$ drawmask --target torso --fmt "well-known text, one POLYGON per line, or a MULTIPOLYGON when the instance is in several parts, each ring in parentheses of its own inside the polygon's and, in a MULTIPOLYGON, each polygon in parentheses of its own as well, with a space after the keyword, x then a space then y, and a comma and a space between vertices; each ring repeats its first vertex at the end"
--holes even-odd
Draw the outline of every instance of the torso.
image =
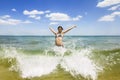
POLYGON ((62 37, 63 39, 63 33, 56 33, 55 38, 55 44, 58 46, 63 46, 62 37))

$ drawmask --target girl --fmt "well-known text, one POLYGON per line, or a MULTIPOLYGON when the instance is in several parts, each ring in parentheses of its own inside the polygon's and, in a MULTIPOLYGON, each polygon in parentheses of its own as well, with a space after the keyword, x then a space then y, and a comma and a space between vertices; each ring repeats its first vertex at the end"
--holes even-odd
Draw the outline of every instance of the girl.
POLYGON ((51 27, 49 28, 55 35, 55 42, 56 46, 62 46, 63 48, 63 41, 62 43, 63 36, 65 33, 76 27, 77 26, 73 26, 64 31, 63 32, 63 27, 62 26, 58 26, 58 31, 56 33, 51 27))

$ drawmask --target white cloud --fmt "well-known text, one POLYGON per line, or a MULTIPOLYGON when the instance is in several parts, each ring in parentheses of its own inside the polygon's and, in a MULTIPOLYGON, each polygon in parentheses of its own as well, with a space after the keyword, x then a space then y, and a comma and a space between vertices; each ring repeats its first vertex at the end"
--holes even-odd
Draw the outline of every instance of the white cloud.
POLYGON ((120 0, 104 0, 100 2, 97 4, 97 7, 105 7, 113 5, 120 3, 120 0))
POLYGON ((38 16, 34 18, 37 20, 40 20, 41 18, 42 17, 38 16))
POLYGON ((23 13, 25 15, 33 15, 40 14, 44 14, 44 12, 43 11, 33 10, 32 11, 24 10, 23 13))
POLYGON ((21 22, 23 23, 33 23, 31 21, 27 20, 25 21, 21 22))
POLYGON ((12 10, 12 11, 16 12, 16 9, 14 8, 10 10, 12 10))
POLYGON ((43 11, 35 10, 27 11, 29 10, 25 10, 24 9, 23 14, 28 16, 29 17, 34 19, 39 20, 41 19, 40 15, 48 13, 50 13, 50 10, 43 11))
POLYGON ((114 21, 116 16, 120 16, 120 12, 113 12, 112 14, 108 15, 106 15, 100 18, 98 21, 114 21))
POLYGON ((60 23, 57 22, 50 22, 49 26, 50 25, 55 25, 60 23))
POLYGON ((21 20, 14 19, 10 18, 12 19, 8 19, 5 21, 9 24, 14 25, 18 24, 22 22, 21 20))
POLYGON ((107 15, 102 17, 98 20, 101 21, 114 21, 114 16, 110 15, 107 15))
POLYGON ((5 19, 12 17, 9 15, 3 15, 5 16, 0 16, 0 18, 5 19))
POLYGON ((52 21, 73 21, 71 20, 75 21, 80 20, 78 19, 82 18, 82 16, 78 16, 74 18, 72 18, 68 15, 64 13, 49 13, 51 14, 46 14, 46 17, 50 19, 52 21))
POLYGON ((109 10, 113 10, 111 11, 116 10, 120 7, 120 5, 115 5, 117 6, 114 6, 108 9, 109 10))
POLYGON ((78 16, 74 18, 73 17, 73 21, 77 21, 81 19, 83 17, 79 15, 80 16, 78 16))
POLYGON ((39 16, 33 15, 29 15, 29 17, 37 20, 40 20, 42 18, 39 16))
POLYGON ((0 25, 16 25, 22 23, 32 23, 29 21, 24 21, 16 19, 11 18, 9 15, 3 15, 5 16, 1 16, 0 19, 0 25))
POLYGON ((0 25, 15 25, 21 23, 21 20, 14 19, 10 19, 4 20, 5 19, 0 19, 0 25))
POLYGON ((37 16, 35 15, 29 15, 30 18, 35 18, 37 16))
MULTIPOLYGON (((113 6, 107 10, 115 11, 113 10, 119 10, 120 4, 120 0, 104 0, 99 2, 98 1, 97 7, 101 7, 102 8, 110 6, 113 6)), ((120 16, 120 12, 118 11, 116 11, 108 15, 106 15, 100 18, 98 21, 114 21, 116 17, 120 16)))
POLYGON ((58 13, 60 12, 55 13, 51 13, 51 11, 49 10, 43 11, 35 10, 27 11, 29 10, 25 10, 24 9, 23 14, 28 16, 30 18, 37 19, 35 20, 40 20, 41 19, 41 15, 45 14, 45 17, 48 18, 50 19, 48 20, 55 21, 77 21, 83 17, 81 16, 79 16, 72 18, 68 15, 64 13, 58 13))
POLYGON ((70 21, 70 17, 66 14, 62 13, 49 13, 51 14, 47 14, 46 17, 49 18, 51 19, 49 20, 56 21, 70 21))
POLYGON ((51 11, 50 10, 46 10, 45 13, 50 13, 51 11))

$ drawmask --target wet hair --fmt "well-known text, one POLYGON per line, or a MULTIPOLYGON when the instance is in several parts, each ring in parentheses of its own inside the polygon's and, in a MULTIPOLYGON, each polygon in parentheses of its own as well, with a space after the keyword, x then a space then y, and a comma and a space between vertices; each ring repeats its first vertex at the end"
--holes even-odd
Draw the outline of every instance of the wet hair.
POLYGON ((58 26, 58 30, 60 27, 63 31, 63 27, 62 26, 58 26))

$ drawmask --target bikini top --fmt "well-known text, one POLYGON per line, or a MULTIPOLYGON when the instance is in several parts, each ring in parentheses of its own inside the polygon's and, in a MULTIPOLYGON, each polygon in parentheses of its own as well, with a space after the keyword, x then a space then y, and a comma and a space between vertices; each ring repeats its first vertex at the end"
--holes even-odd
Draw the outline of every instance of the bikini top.
POLYGON ((57 33, 55 37, 55 38, 59 37, 63 37, 63 34, 57 33))

